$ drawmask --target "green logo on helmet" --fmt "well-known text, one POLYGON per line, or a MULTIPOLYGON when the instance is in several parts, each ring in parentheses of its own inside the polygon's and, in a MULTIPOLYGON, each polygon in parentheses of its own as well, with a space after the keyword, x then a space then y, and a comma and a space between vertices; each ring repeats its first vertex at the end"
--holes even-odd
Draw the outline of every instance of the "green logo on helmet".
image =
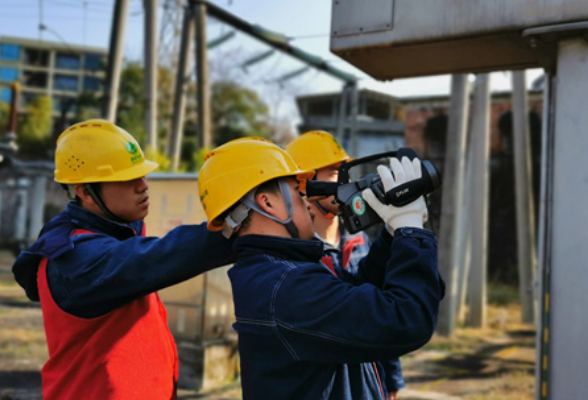
POLYGON ((131 142, 127 142, 126 146, 126 150, 132 155, 136 155, 139 151, 138 146, 131 142))

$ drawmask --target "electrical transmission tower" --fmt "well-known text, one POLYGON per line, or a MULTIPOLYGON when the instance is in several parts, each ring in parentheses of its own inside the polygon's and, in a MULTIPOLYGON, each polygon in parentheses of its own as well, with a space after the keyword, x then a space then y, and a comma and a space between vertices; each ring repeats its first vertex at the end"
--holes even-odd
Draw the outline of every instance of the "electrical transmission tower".
POLYGON ((185 4, 185 0, 162 0, 162 5, 163 9, 161 21, 161 26, 159 34, 159 65, 168 67, 174 72, 177 66, 180 42, 184 8, 185 4))

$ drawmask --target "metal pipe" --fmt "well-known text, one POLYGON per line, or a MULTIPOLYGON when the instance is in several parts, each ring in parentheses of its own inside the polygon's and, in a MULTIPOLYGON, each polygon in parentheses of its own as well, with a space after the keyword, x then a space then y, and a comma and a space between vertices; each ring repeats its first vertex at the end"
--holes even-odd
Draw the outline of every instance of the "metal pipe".
POLYGON ((144 0, 144 8, 145 12, 144 19, 144 67, 145 71, 144 84, 144 99, 145 127, 147 135, 147 142, 148 150, 155 151, 157 148, 157 62, 158 46, 156 32, 157 28, 157 5, 156 0, 144 0))
POLYGON ((46 187, 47 177, 40 175, 32 177, 32 184, 30 190, 31 201, 30 208, 29 225, 27 238, 29 243, 33 243, 36 239, 43 226, 44 222, 45 191, 46 187))
POLYGON ((352 157, 356 158, 360 157, 358 136, 357 131, 357 125, 359 102, 358 97, 359 97, 357 85, 358 84, 352 83, 349 86, 351 101, 351 117, 349 133, 350 139, 350 148, 352 157))
POLYGON ((585 131, 588 124, 588 113, 585 108, 588 103, 588 42, 582 36, 563 40, 558 43, 555 96, 554 134, 553 141, 551 204, 548 229, 551 235, 547 250, 550 254, 549 292, 552 299, 550 303, 549 342, 549 394, 549 399, 582 399, 588 388, 586 373, 588 369, 588 359, 582 345, 588 330, 588 315, 584 306, 587 302, 586 279, 588 275, 588 248, 584 234, 588 223, 588 210, 584 203, 588 196, 588 175, 580 162, 588 152, 588 136, 585 131))
POLYGON ((446 282, 446 296, 440 307, 436 333, 450 337, 454 331, 456 317, 459 271, 457 261, 459 253, 463 251, 463 241, 455 240, 461 236, 459 231, 462 227, 458 223, 459 214, 465 211, 463 207, 465 167, 466 163, 466 152, 468 109, 469 101, 467 74, 454 74, 451 81, 451 96, 445 160, 443 171, 444 180, 443 185, 441 219, 439 238, 439 269, 446 282))
POLYGON ((541 177, 539 209, 538 240, 538 254, 539 280, 538 285, 540 292, 539 301, 538 328, 536 338, 537 357, 536 362, 536 399, 541 400, 548 400, 549 358, 550 301, 551 251, 552 240, 550 227, 552 222, 553 169, 554 139, 554 120, 555 104, 553 100, 554 90, 554 80, 551 74, 546 73, 545 85, 543 95, 542 137, 541 164, 541 177))
POLYGON ((347 120, 347 104, 349 93, 349 84, 344 84, 342 89, 339 106, 339 113, 337 121, 337 126, 336 137, 338 142, 343 146, 347 120))
POLYGON ((20 86, 18 82, 12 82, 12 97, 10 107, 9 119, 7 128, 7 132, 10 133, 16 134, 17 130, 18 118, 18 106, 19 102, 20 86))
POLYGON ((108 121, 115 122, 118 99, 118 95, 122 61, 124 35, 126 27, 126 17, 130 0, 116 0, 113 15, 113 21, 111 29, 108 64, 105 78, 103 108, 102 113, 108 121))
POLYGON ((179 166, 181 146, 183 135, 183 131, 186 97, 186 80, 190 59, 188 55, 194 34, 194 16, 192 7, 184 7, 183 27, 181 39, 179 59, 177 74, 175 81, 174 103, 171 135, 168 150, 168 155, 172 163, 172 170, 177 171, 179 166))
POLYGON ((342 81, 351 83, 357 81, 356 77, 348 73, 333 67, 323 60, 300 49, 290 45, 285 37, 280 37, 274 33, 266 30, 261 27, 252 25, 236 16, 229 13, 211 2, 202 2, 206 4, 207 11, 210 15, 229 24, 245 33, 250 35, 272 47, 287 53, 305 63, 311 65, 315 68, 321 70, 342 81))
POLYGON ((525 71, 512 71, 513 97, 513 134, 516 204, 518 265, 519 279, 519 288, 522 307, 521 311, 522 323, 533 323, 535 319, 535 294, 533 289, 535 281, 537 261, 536 257, 534 204, 533 200, 532 181, 531 156, 527 104, 527 97, 525 71))
POLYGON ((210 148, 211 144, 210 117, 210 100, 208 76, 208 65, 206 37, 206 23, 207 3, 198 1, 194 3, 196 19, 196 57, 197 89, 198 110, 199 144, 201 148, 210 148))
POLYGON ((470 219, 472 225, 471 232, 472 236, 471 265, 468 296, 469 304, 468 324, 474 327, 481 328, 486 326, 486 305, 487 297, 486 293, 487 257, 488 218, 489 188, 489 159, 490 129, 489 122, 490 100, 490 74, 477 74, 474 92, 472 130, 473 139, 472 147, 474 163, 471 167, 473 175, 472 194, 473 198, 470 219))

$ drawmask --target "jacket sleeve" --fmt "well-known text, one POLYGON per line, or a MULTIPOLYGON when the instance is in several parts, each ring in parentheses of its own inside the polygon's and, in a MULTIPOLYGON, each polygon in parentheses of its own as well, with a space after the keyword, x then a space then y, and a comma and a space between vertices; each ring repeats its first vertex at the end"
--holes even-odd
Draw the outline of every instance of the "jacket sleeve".
POLYGON ((175 228, 162 238, 137 236, 121 241, 104 234, 82 234, 74 237, 74 249, 49 263, 48 276, 51 291, 58 305, 65 311, 77 316, 87 318, 99 316, 123 304, 148 294, 188 279, 217 267, 229 264, 234 261, 232 242, 226 239, 218 232, 209 232, 204 224, 199 225, 186 225, 175 228))
POLYGON ((397 392, 405 386, 405 382, 402 375, 402 371, 400 362, 401 361, 397 358, 392 359, 380 362, 379 365, 381 368, 381 374, 383 378, 383 382, 386 390, 388 393, 392 393, 397 392))
MULTIPOLYGON (((296 360, 315 362, 350 363, 372 361, 382 361, 396 357, 419 348, 429 340, 435 329, 439 303, 443 296, 444 286, 437 270, 437 244, 432 232, 411 228, 403 228, 396 231, 391 250, 382 249, 383 260, 373 261, 377 263, 386 262, 384 284, 378 287, 372 284, 353 285, 342 281, 327 272, 308 265, 290 269, 287 277, 280 283, 273 307, 279 335, 296 360)), ((369 256, 379 258, 373 246, 369 256)))
POLYGON ((341 279, 352 284, 357 285, 365 283, 369 283, 380 288, 384 282, 386 266, 391 254, 393 238, 383 227, 380 233, 372 245, 368 244, 369 248, 368 254, 358 262, 357 273, 354 274, 341 268, 337 271, 341 279))

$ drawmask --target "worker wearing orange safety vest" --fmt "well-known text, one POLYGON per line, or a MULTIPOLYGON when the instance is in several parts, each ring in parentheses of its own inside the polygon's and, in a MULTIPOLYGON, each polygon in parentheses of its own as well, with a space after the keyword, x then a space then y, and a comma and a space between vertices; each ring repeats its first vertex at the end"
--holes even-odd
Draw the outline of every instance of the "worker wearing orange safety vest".
POLYGON ((149 211, 149 192, 145 176, 159 165, 146 159, 136 140, 126 131, 105 120, 90 120, 70 126, 58 139, 55 155, 55 181, 63 185, 72 199, 65 210, 44 226, 37 241, 17 258, 13 267, 15 277, 30 299, 41 303, 49 354, 49 358, 42 370, 42 391, 44 400, 83 399, 92 400, 175 399, 178 376, 178 357, 174 340, 168 329, 166 312, 156 292, 211 269, 231 262, 231 242, 224 239, 220 233, 209 232, 204 224, 180 226, 161 238, 144 236, 143 219, 149 211))

